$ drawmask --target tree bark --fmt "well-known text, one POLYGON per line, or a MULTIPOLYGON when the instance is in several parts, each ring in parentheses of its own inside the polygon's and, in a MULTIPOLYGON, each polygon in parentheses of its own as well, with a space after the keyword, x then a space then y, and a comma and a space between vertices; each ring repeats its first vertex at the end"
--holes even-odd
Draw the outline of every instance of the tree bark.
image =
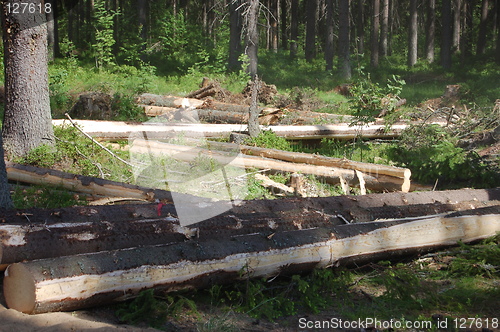
POLYGON ((257 75, 255 75, 252 86, 251 91, 251 104, 248 110, 248 132, 251 137, 257 137, 261 132, 258 120, 260 112, 260 109, 258 103, 258 96, 261 86, 261 82, 257 75))
POLYGON ((417 60, 418 52, 418 21, 417 0, 410 0, 410 17, 409 28, 408 51, 408 67, 412 67, 416 64, 417 60))
POLYGON ((382 8, 381 12, 382 16, 381 24, 380 37, 380 53, 383 57, 388 55, 388 51, 389 27, 389 0, 383 0, 382 3, 382 8))
POLYGON ((291 37, 290 46, 290 54, 291 58, 295 58, 297 54, 298 45, 297 44, 298 37, 299 17, 299 0, 291 0, 291 22, 290 39, 291 37))
POLYGON ((246 22, 245 26, 247 30, 246 39, 246 53, 249 59, 249 63, 247 71, 250 75, 251 79, 254 79, 256 77, 258 69, 258 44, 259 40, 258 29, 258 20, 260 4, 259 0, 247 0, 247 13, 245 18, 246 22))
POLYGON ((365 10, 364 12, 365 1, 363 0, 358 0, 357 5, 357 33, 358 41, 357 45, 358 51, 357 49, 358 54, 363 54, 365 49, 365 10))
POLYGON ((339 72, 341 77, 346 80, 350 79, 352 75, 351 73, 350 56, 350 38, 349 34, 350 30, 349 9, 349 0, 340 0, 339 5, 339 72))
POLYGON ((0 131, 0 209, 9 209, 13 208, 13 203, 10 194, 10 187, 9 187, 4 156, 3 143, 1 135, 1 129, 0 131))
POLYGON ((374 67, 378 67, 379 63, 379 38, 380 16, 380 0, 372 0, 372 20, 371 43, 371 65, 374 67))
MULTIPOLYGON (((454 53, 460 50, 461 34, 461 20, 462 4, 462 0, 453 0, 453 19, 452 42, 452 52, 454 53)), ((443 5, 443 11, 444 9, 444 3, 443 5)), ((448 0, 443 0, 446 1, 448 0)))
POLYGON ((280 20, 281 28, 281 46, 283 50, 287 50, 288 48, 288 9, 287 0, 281 0, 280 5, 280 10, 281 16, 280 20))
POLYGON ((487 34, 488 34, 487 27, 488 23, 489 5, 489 1, 487 0, 482 0, 481 7, 481 14, 479 28, 476 54, 480 55, 484 54, 486 46, 487 34))
POLYGON ((326 0, 326 26, 325 51, 326 71, 333 71, 334 51, 334 0, 326 0))
POLYGON ((462 242, 466 243, 493 236, 500 230, 499 212, 497 207, 494 214, 481 214, 459 215, 454 214, 421 219, 407 219, 335 226, 294 231, 268 231, 272 238, 260 233, 241 235, 237 237, 227 236, 199 241, 193 239, 187 242, 168 245, 125 249, 12 264, 6 270, 4 280, 4 295, 9 308, 28 313, 70 310, 124 300, 135 296, 146 287, 170 291, 191 287, 201 287, 233 280, 273 276, 277 274, 302 272, 306 269, 321 268, 364 260, 385 258, 397 254, 415 254, 462 242))
MULTIPOLYGON (((8 13, 4 9, 2 13, 5 79, 5 106, 3 128, 4 149, 7 158, 22 157, 35 148, 45 144, 52 145, 54 141, 53 128, 52 129, 48 82, 47 45, 47 30, 45 13, 41 14, 27 15, 8 13)), ((40 0, 33 0, 29 3, 39 4, 43 7, 40 0)))
POLYGON ((436 0, 427 0, 427 7, 426 30, 426 58, 429 63, 433 63, 435 56, 435 36, 436 14, 436 0))
POLYGON ((279 37, 278 21, 279 13, 279 0, 270 0, 269 3, 269 14, 270 36, 270 48, 274 53, 278 53, 279 37))
POLYGON ((305 52, 305 57, 308 62, 312 62, 316 55, 316 34, 317 14, 318 0, 308 0, 306 3, 306 29, 305 52))
POLYGON ((451 0, 443 0, 442 5, 442 28, 441 59, 441 64, 444 69, 450 69, 452 64, 452 44, 453 46, 452 38, 452 21, 451 0))
POLYGON ((242 18, 241 14, 242 8, 242 0, 231 0, 229 5, 230 23, 230 30, 229 51, 228 68, 231 70, 236 71, 241 69, 241 63, 239 59, 242 52, 241 40, 242 26, 242 18))

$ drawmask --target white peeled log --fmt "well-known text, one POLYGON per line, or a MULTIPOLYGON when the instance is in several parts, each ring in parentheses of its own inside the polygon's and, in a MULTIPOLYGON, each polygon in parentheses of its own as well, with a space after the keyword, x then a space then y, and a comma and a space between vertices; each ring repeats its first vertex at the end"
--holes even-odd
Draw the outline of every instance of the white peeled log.
POLYGON ((318 267, 323 268, 360 259, 388 257, 395 253, 413 253, 426 251, 438 247, 453 245, 460 241, 469 242, 492 236, 500 231, 500 214, 445 215, 445 216, 355 224, 281 232, 268 236, 259 233, 215 238, 202 242, 194 240, 168 245, 126 249, 18 263, 9 266, 5 272, 4 285, 4 295, 9 308, 32 314, 53 311, 71 310, 123 300, 136 296, 142 289, 155 288, 167 291, 196 287, 253 277, 268 277, 283 273, 302 271, 318 267))

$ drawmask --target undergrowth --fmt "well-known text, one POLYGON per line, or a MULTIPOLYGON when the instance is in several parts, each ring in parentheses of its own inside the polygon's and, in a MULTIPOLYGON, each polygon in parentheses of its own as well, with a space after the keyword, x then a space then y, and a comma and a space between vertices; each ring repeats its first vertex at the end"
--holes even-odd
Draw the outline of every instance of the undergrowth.
POLYGON ((437 316, 447 319, 466 317, 491 318, 498 314, 497 309, 500 305, 500 290, 497 286, 500 279, 500 234, 472 245, 465 244, 440 252, 417 257, 412 260, 403 259, 390 261, 383 261, 353 268, 339 267, 314 270, 307 274, 285 277, 248 279, 228 285, 214 285, 208 289, 187 293, 174 293, 166 297, 155 297, 151 291, 142 292, 140 298, 120 306, 117 313, 125 322, 158 322, 157 314, 161 313, 163 319, 176 319, 178 312, 192 312, 201 322, 205 313, 199 308, 207 305, 220 311, 244 314, 257 319, 286 323, 292 317, 320 314, 327 312, 329 316, 341 317, 345 320, 355 320, 375 317, 380 320, 414 321, 421 320, 431 321, 437 316))

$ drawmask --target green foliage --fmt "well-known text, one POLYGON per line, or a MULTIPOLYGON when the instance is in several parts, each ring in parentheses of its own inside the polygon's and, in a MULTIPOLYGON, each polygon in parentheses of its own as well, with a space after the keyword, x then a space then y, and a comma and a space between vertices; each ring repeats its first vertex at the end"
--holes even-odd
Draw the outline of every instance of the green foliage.
POLYGON ((135 102, 133 97, 121 94, 122 93, 115 93, 112 100, 111 105, 112 111, 113 109, 113 114, 117 114, 115 120, 130 121, 134 120, 137 121, 147 121, 148 119, 144 112, 143 108, 139 107, 135 102))
POLYGON ((454 277, 464 277, 468 276, 472 277, 477 276, 481 276, 489 278, 500 277, 500 235, 497 235, 496 237, 485 242, 480 246, 473 246, 462 244, 460 244, 460 251, 451 262, 448 268, 450 274, 454 277))
POLYGON ((159 328, 166 322, 168 313, 168 303, 164 301, 161 301, 155 298, 153 290, 149 289, 141 292, 138 297, 130 302, 123 305, 116 311, 116 313, 120 320, 128 324, 137 324, 141 322, 147 323, 151 327, 159 328))
POLYGON ((178 293, 161 297, 156 297, 153 289, 148 289, 143 291, 133 300, 118 306, 116 314, 121 321, 128 324, 135 324, 144 323, 151 327, 158 328, 162 328, 169 317, 175 317, 182 312, 189 311, 199 316, 197 307, 194 301, 178 293))
POLYGON ((58 208, 79 205, 86 205, 86 201, 82 200, 79 195, 69 192, 64 189, 60 189, 51 187, 37 186, 24 187, 20 186, 13 186, 12 199, 15 209, 24 209, 36 207, 39 208, 58 208))
MULTIPOLYGON (((54 132, 56 139, 56 143, 55 147, 44 145, 34 149, 21 159, 15 161, 16 162, 40 167, 53 168, 82 175, 101 177, 105 177, 112 180, 127 182, 131 177, 131 170, 126 167, 123 167, 123 163, 113 158, 100 147, 92 143, 73 127, 55 127, 54 132)), ((114 151, 123 158, 127 158, 122 151, 114 151)))
POLYGON ((406 84, 405 81, 394 75, 387 82, 384 86, 372 81, 369 74, 368 74, 366 78, 361 78, 352 84, 350 90, 352 96, 349 100, 349 102, 357 123, 368 123, 374 121, 376 116, 383 110, 387 110, 387 113, 392 112, 395 108, 404 85, 406 84))
POLYGON ((264 130, 256 137, 248 138, 245 143, 249 145, 266 148, 270 148, 288 151, 293 151, 289 141, 282 137, 277 136, 272 130, 264 130))
POLYGON ((437 125, 421 125, 411 127, 403 132, 399 141, 388 148, 387 153, 389 158, 398 164, 412 169, 412 177, 417 181, 427 183, 434 183, 437 179, 441 183, 445 183, 467 181, 469 185, 483 186, 494 185, 495 180, 495 176, 489 172, 487 168, 474 154, 470 153, 457 146, 457 138, 452 136, 446 129, 437 125))
POLYGON ((115 42, 113 34, 113 20, 115 15, 118 15, 118 12, 112 11, 106 8, 106 1, 102 0, 95 0, 94 5, 95 33, 95 42, 92 46, 97 68, 108 66, 114 63, 114 57, 112 49, 115 42))

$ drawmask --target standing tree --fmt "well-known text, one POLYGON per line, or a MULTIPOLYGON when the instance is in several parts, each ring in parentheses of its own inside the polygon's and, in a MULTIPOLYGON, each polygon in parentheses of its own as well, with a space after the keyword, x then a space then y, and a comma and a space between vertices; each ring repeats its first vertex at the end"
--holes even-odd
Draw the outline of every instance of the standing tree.
MULTIPOLYGON (((462 0, 453 0, 453 24, 452 45, 452 49, 453 53, 454 53, 459 50, 460 46, 461 24, 461 18, 462 4, 462 0)), ((444 3, 443 6, 444 8, 444 3)))
POLYGON ((358 0, 357 5, 357 22, 356 26, 357 38, 357 50, 358 54, 362 54, 364 53, 365 45, 365 16, 364 11, 365 1, 363 0, 358 0))
POLYGON ((230 70, 239 70, 241 65, 239 59, 242 51, 241 42, 242 22, 241 11, 242 0, 233 0, 230 2, 229 9, 230 20, 229 53, 228 66, 230 70))
POLYGON ((418 19, 417 4, 417 0, 410 0, 410 13, 409 28, 408 51, 408 67, 412 67, 416 64, 417 60, 418 44, 418 19))
POLYGON ((481 14, 479 28, 478 36, 477 47, 476 53, 479 55, 484 54, 486 45, 487 35, 488 14, 489 12, 489 1, 487 0, 482 0, 481 9, 481 14))
POLYGON ((290 57, 295 58, 297 54, 298 45, 297 44, 299 25, 299 0, 291 0, 291 13, 290 40, 291 38, 290 45, 290 57))
POLYGON ((339 60, 340 62, 339 67, 340 75, 345 79, 350 79, 351 77, 350 53, 349 46, 349 33, 350 29, 349 12, 349 0, 340 0, 339 3, 339 60))
POLYGON ((258 58, 258 43, 259 39, 258 28, 258 20, 260 3, 259 0, 247 0, 247 6, 245 15, 246 39, 246 48, 245 53, 248 57, 249 63, 247 70, 253 80, 257 76, 258 58))
POLYGON ((389 0, 383 0, 382 3, 382 8, 381 12, 382 16, 381 24, 380 37, 380 52, 382 56, 387 56, 388 54, 388 46, 389 24, 389 0))
POLYGON ((434 63, 435 51, 434 45, 435 41, 435 29, 436 15, 435 11, 436 9, 436 0, 427 0, 427 10, 426 33, 426 58, 429 63, 434 63))
POLYGON ((441 64, 443 68, 447 69, 451 69, 452 59, 452 21, 451 0, 442 0, 442 30, 441 53, 441 64))
POLYGON ((47 30, 45 12, 49 8, 40 0, 29 0, 28 3, 36 8, 42 8, 42 12, 15 14, 9 5, 13 2, 3 1, 2 18, 4 53, 5 108, 3 126, 3 137, 5 153, 9 158, 26 155, 30 150, 44 144, 53 144, 54 138, 51 117, 48 82, 47 45, 47 30))
POLYGON ((324 54, 326 63, 326 71, 333 71, 334 47, 334 0, 326 0, 326 23, 325 50, 324 54))
POLYGON ((380 0, 372 0, 372 20, 371 43, 371 65, 374 67, 378 67, 379 63, 379 38, 380 16, 380 0))
POLYGON ((308 62, 312 61, 316 55, 316 32, 317 16, 318 0, 307 0, 306 3, 306 29, 305 52, 305 57, 308 62))

